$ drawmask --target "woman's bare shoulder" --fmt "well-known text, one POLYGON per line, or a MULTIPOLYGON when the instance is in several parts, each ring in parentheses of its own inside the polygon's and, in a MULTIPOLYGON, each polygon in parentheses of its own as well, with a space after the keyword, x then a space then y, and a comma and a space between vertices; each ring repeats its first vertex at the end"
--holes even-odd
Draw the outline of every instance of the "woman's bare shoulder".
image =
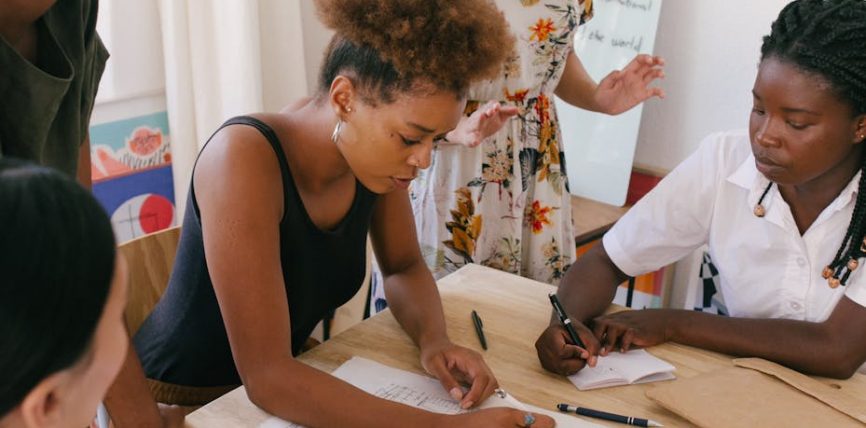
POLYGON ((263 204, 282 211, 282 178, 277 154, 265 136, 255 127, 238 124, 224 127, 215 134, 200 154, 195 167, 193 179, 197 199, 200 205, 211 205, 208 201, 223 205, 222 200, 229 199, 259 206, 263 204))

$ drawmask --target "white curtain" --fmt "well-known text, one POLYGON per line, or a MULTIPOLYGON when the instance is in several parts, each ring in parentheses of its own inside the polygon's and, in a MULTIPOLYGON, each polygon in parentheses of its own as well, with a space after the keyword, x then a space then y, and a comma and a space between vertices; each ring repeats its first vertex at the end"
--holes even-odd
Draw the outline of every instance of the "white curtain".
POLYGON ((194 161, 201 147, 222 122, 235 115, 264 111, 276 111, 284 105, 307 94, 307 80, 304 64, 304 46, 301 25, 301 7, 298 1, 272 0, 159 0, 166 79, 166 99, 172 138, 172 157, 175 192, 179 222, 183 215, 194 161))

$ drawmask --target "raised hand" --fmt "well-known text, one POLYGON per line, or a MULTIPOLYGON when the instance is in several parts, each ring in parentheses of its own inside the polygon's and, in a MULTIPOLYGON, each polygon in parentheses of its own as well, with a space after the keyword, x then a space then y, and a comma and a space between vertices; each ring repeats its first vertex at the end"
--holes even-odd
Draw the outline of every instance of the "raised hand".
POLYGON ((468 117, 462 119, 456 128, 447 134, 444 143, 459 144, 469 147, 474 147, 480 144, 486 138, 492 135, 498 131, 514 116, 518 113, 518 108, 514 106, 500 104, 496 101, 491 101, 480 107, 468 117))
POLYGON ((666 96, 661 88, 649 86, 653 81, 664 77, 664 61, 661 57, 639 54, 625 68, 611 72, 599 83, 594 95, 595 102, 601 112, 612 115, 616 115, 627 111, 644 101, 654 96, 662 99, 666 96))

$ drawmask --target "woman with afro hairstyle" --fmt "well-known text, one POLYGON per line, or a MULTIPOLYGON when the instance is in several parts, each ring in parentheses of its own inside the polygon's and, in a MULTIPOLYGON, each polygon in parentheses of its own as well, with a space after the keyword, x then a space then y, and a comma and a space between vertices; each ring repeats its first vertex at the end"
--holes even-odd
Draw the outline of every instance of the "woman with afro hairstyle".
POLYGON ((548 326, 535 345, 544 368, 562 374, 574 373, 601 354, 671 341, 733 355, 765 358, 808 374, 846 379, 862 368, 866 357, 866 279, 862 265, 866 247, 866 174, 862 173, 866 162, 866 0, 798 0, 786 5, 763 41, 760 62, 752 91, 753 105, 747 131, 709 135, 697 151, 674 170, 611 229, 600 244, 570 268, 557 291, 567 312, 573 316, 586 349, 572 345, 558 325, 548 326), (670 309, 630 311, 599 317, 614 297, 616 285, 625 279, 671 263, 706 244, 719 271, 721 294, 729 316, 670 309))
POLYGON ((512 42, 503 18, 488 0, 317 0, 319 16, 335 33, 321 65, 318 92, 310 99, 298 101, 278 113, 260 113, 228 120, 210 139, 197 158, 175 266, 166 293, 134 338, 135 347, 159 401, 189 405, 201 404, 243 383, 250 400, 271 414, 311 427, 455 426, 553 426, 553 419, 504 408, 454 415, 436 414, 374 397, 295 359, 319 319, 354 296, 365 275, 366 240, 369 231, 395 317, 420 350, 420 363, 465 408, 475 407, 493 393, 498 383, 479 354, 449 341, 438 291, 418 248, 407 188, 420 169, 429 167, 433 142, 454 128, 464 111, 466 90, 471 83, 497 74, 512 42))

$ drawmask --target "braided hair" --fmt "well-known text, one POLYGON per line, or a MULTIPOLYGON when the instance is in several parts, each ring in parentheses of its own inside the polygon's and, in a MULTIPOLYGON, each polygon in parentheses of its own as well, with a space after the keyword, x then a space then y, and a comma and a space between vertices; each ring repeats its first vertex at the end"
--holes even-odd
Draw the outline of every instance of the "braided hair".
MULTIPOLYGON (((764 37, 761 49, 761 59, 774 58, 785 61, 805 71, 823 76, 829 83, 839 98, 850 105, 855 115, 866 114, 866 0, 796 0, 786 6, 772 25, 771 33, 764 37)), ((849 276, 859 265, 859 259, 866 255, 866 180, 866 155, 861 162, 861 174, 855 208, 844 238, 832 261, 824 269, 822 273, 832 288, 845 284, 849 276)))

